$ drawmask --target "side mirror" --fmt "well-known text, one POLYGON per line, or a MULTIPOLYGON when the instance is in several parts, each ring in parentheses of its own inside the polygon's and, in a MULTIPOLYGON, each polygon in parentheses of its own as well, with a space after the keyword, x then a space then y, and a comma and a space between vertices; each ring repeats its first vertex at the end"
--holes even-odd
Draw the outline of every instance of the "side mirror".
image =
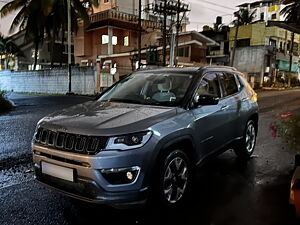
POLYGON ((219 97, 214 96, 210 95, 203 95, 199 96, 198 100, 196 104, 198 105, 196 106, 203 105, 217 105, 219 102, 219 97))

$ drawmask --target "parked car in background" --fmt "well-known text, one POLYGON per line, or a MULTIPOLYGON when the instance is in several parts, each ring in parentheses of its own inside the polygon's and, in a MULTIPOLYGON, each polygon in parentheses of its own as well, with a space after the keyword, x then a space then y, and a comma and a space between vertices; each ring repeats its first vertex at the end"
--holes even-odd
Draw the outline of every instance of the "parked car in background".
POLYGON ((169 207, 175 207, 181 205, 187 197, 191 186, 195 167, 200 165, 210 156, 233 148, 239 158, 248 159, 252 154, 255 147, 258 125, 258 114, 257 95, 238 71, 228 67, 203 67, 199 68, 167 68, 152 70, 140 71, 127 76, 102 93, 98 100, 89 102, 72 107, 45 117, 38 123, 32 144, 33 156, 37 181, 66 195, 82 200, 95 203, 111 205, 117 207, 145 203, 147 199, 154 199, 169 207))

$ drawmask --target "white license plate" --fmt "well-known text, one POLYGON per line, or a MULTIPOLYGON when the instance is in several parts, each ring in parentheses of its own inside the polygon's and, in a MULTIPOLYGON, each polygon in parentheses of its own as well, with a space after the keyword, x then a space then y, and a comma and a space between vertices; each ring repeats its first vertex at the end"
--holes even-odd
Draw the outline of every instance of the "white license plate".
POLYGON ((58 178, 73 182, 74 182, 74 169, 72 169, 56 165, 44 162, 41 163, 42 173, 45 174, 58 178))

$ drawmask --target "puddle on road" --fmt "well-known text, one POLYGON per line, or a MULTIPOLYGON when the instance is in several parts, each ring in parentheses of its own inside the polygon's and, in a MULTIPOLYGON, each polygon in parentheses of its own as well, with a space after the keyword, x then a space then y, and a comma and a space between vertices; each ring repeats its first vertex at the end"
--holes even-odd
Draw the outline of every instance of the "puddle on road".
POLYGON ((5 169, 0 171, 0 189, 8 187, 25 182, 29 181, 34 179, 33 164, 31 163, 26 163, 28 164, 23 164, 16 167, 8 168, 10 169, 5 169))

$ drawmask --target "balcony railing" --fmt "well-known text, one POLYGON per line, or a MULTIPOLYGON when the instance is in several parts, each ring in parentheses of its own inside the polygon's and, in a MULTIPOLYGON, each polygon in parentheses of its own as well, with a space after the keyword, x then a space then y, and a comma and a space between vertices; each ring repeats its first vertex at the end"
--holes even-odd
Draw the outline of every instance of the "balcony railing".
MULTIPOLYGON (((121 12, 111 9, 105 11, 90 15, 90 22, 93 23, 94 23, 106 20, 116 20, 129 23, 138 24, 138 16, 126 13, 121 12)), ((142 27, 145 28, 160 28, 161 25, 159 23, 147 20, 142 20, 142 27)))

